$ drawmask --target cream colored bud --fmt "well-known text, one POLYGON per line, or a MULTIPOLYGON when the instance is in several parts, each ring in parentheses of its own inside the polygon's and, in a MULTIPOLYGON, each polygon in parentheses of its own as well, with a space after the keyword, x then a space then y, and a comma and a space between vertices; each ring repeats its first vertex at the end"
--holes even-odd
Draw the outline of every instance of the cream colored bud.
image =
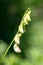
POLYGON ((23 19, 24 24, 27 25, 29 24, 29 21, 31 21, 30 15, 31 11, 28 7, 27 11, 26 11, 24 16, 23 19))
POLYGON ((14 44, 14 50, 16 53, 20 53, 21 51, 21 50, 17 44, 14 44))
POLYGON ((28 25, 30 23, 28 22, 32 20, 31 19, 29 15, 27 15, 24 19, 24 21, 23 21, 25 25, 28 25))
POLYGON ((27 15, 26 18, 28 21, 31 21, 30 15, 27 15))
POLYGON ((24 33, 23 26, 19 26, 19 31, 22 33, 24 33))
POLYGON ((26 14, 30 15, 31 14, 31 10, 32 9, 28 8, 25 13, 26 14))
POLYGON ((14 37, 15 43, 20 44, 20 41, 21 33, 17 33, 19 34, 16 34, 15 39, 14 37))
POLYGON ((28 15, 32 14, 31 13, 31 10, 29 8, 28 15))

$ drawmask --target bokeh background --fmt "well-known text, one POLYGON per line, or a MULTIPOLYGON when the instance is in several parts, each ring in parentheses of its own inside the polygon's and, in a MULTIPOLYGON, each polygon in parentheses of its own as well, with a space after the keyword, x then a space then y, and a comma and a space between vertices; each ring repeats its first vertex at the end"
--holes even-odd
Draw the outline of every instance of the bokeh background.
POLYGON ((16 33, 18 29, 18 27, 20 23, 22 17, 25 11, 28 7, 31 8, 32 13, 31 14, 31 20, 33 21, 31 21, 29 26, 27 26, 26 31, 26 33, 22 36, 21 40, 20 47, 22 51, 22 52, 18 54, 14 52, 16 51, 13 50, 13 46, 15 43, 12 45, 7 54, 0 64, 1 65, 43 65, 43 0, 0 0, 0 59, 2 57, 6 49, 9 45, 16 33))

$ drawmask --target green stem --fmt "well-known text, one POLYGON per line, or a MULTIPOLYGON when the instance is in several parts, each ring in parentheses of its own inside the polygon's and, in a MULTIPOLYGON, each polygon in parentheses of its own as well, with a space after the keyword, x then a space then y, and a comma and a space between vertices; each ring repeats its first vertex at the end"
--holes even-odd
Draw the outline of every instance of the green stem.
MULTIPOLYGON (((6 55, 12 45, 14 41, 14 39, 16 35, 15 35, 12 41, 6 50, 4 54, 1 59, 2 61, 3 59, 6 55)), ((16 34, 19 32, 18 30, 16 34)))
POLYGON ((12 41, 6 50, 4 54, 1 59, 2 60, 6 55, 10 48, 14 41, 14 37, 12 41))

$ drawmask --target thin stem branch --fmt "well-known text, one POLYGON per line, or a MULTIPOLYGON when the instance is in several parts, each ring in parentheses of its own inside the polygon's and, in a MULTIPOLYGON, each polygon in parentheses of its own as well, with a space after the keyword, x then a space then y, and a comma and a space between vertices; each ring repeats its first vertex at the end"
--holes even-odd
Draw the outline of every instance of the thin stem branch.
POLYGON ((6 55, 10 48, 14 41, 14 37, 12 41, 6 50, 4 54, 1 59, 2 60, 6 55))

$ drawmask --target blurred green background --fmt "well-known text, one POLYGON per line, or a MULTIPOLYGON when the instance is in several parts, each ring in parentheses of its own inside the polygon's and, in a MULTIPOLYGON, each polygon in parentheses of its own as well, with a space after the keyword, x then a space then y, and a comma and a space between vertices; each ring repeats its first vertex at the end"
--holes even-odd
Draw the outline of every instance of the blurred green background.
POLYGON ((27 26, 26 31, 26 33, 22 36, 21 41, 20 47, 22 51, 20 54, 15 53, 14 49, 13 51, 13 45, 15 44, 12 45, 7 54, 0 64, 1 65, 43 65, 43 0, 0 0, 0 59, 2 57, 6 49, 9 45, 16 33, 18 29, 18 27, 20 23, 22 17, 25 11, 28 7, 31 8, 32 13, 31 14, 31 20, 32 20, 29 26, 27 26))

